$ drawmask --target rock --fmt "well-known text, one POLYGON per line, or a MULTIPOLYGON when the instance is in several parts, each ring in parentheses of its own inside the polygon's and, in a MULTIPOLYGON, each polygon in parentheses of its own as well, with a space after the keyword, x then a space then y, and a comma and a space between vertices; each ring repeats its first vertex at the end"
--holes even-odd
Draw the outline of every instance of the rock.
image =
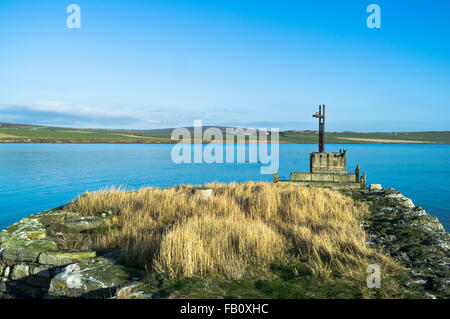
POLYGON ((81 232, 98 228, 110 226, 118 222, 118 217, 114 216, 115 217, 86 217, 81 219, 65 222, 64 225, 68 231, 75 232, 81 232))
POLYGON ((68 212, 61 209, 56 209, 44 212, 35 215, 39 217, 39 222, 46 226, 48 226, 65 222, 72 220, 79 219, 80 217, 78 213, 68 212))
POLYGON ((6 282, 1 281, 0 284, 0 292, 4 293, 9 292, 9 288, 7 287, 6 282))
POLYGON ((27 276, 26 282, 29 284, 37 287, 46 288, 48 289, 50 284, 51 279, 49 278, 34 276, 29 276, 28 278, 27 276))
POLYGON ((28 239, 29 238, 33 240, 40 239, 44 239, 46 237, 46 233, 44 229, 40 229, 38 230, 27 232, 28 239))
POLYGON ((39 217, 33 215, 23 219, 7 228, 1 232, 0 241, 0 251, 2 251, 2 258, 5 260, 15 262, 36 262, 39 254, 44 251, 54 250, 58 248, 55 242, 46 238, 46 233, 44 225, 39 221, 39 217))
POLYGON ((93 251, 53 251, 49 252, 44 252, 39 255, 38 262, 41 264, 47 265, 60 266, 74 263, 82 260, 96 257, 96 253, 93 251))
POLYGON ((395 193, 390 193, 385 196, 385 197, 390 198, 399 198, 403 199, 406 198, 404 195, 398 192, 393 192, 395 193))
POLYGON ((412 201, 411 199, 407 198, 406 198, 403 203, 403 205, 410 208, 414 208, 415 206, 412 201))
POLYGON ((118 290, 116 296, 112 298, 115 299, 151 299, 157 297, 158 293, 159 292, 155 292, 153 287, 150 287, 144 283, 136 282, 129 285, 124 286, 119 289, 118 290))
POLYGON ((107 298, 112 297, 115 293, 116 287, 119 287, 129 282, 130 272, 128 268, 118 264, 118 254, 109 254, 107 255, 98 257, 88 260, 79 262, 65 267, 63 271, 57 275, 51 280, 49 294, 54 297, 64 297, 101 298, 107 298))
POLYGON ((435 295, 434 297, 434 295, 429 293, 426 293, 424 294, 427 299, 437 299, 435 295))
POLYGON ((29 274, 29 267, 28 265, 20 264, 16 264, 13 268, 12 270, 11 277, 12 280, 19 280, 24 278, 28 276, 29 274))
POLYGON ((56 250, 57 246, 55 242, 50 240, 29 240, 28 242, 24 242, 20 240, 16 241, 11 240, 7 246, 12 248, 6 248, 3 252, 2 259, 17 262, 36 262, 41 252, 56 250))
POLYGON ((16 281, 14 286, 10 288, 16 298, 30 298, 37 299, 42 297, 42 288, 38 287, 35 287, 30 285, 25 282, 20 281, 16 281))
POLYGON ((44 267, 38 266, 33 268, 31 274, 35 276, 40 277, 50 278, 51 276, 50 270, 48 267, 44 267))
POLYGON ((370 184, 369 189, 372 190, 382 190, 382 188, 381 184, 370 184))
POLYGON ((194 187, 192 190, 192 191, 194 194, 198 194, 200 197, 200 199, 208 199, 212 197, 212 189, 210 188, 198 187, 194 187))
POLYGON ((420 207, 415 207, 413 201, 398 192, 384 190, 371 192, 353 190, 350 195, 368 205, 370 213, 364 217, 363 227, 374 247, 382 250, 389 255, 408 271, 406 285, 410 290, 423 296, 433 296, 439 298, 448 298, 450 294, 449 288, 450 280, 450 236, 436 217, 430 215, 420 207))
POLYGON ((2 275, 4 270, 7 266, 5 262, 1 261, 0 262, 0 276, 2 275))
POLYGON ((9 277, 10 273, 10 268, 11 270, 10 266, 7 266, 4 271, 4 272, 3 276, 5 277, 9 277))

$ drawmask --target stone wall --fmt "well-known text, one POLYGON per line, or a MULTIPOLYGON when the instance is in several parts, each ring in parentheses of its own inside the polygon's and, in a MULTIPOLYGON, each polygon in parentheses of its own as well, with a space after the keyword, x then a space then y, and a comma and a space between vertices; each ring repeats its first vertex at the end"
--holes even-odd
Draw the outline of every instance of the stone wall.
POLYGON ((333 174, 335 173, 312 173, 294 172, 290 172, 290 181, 313 181, 336 182, 357 182, 358 180, 355 173, 346 174, 340 173, 333 174))
POLYGON ((312 152, 310 155, 310 173, 346 173, 346 153, 342 152, 338 153, 324 152, 326 153, 312 152))
POLYGON ((130 276, 136 272, 119 264, 120 252, 110 252, 98 257, 95 251, 82 251, 70 249, 62 249, 55 237, 49 235, 50 225, 58 225, 73 233, 77 233, 107 226, 115 221, 115 217, 109 216, 84 218, 61 209, 55 209, 27 217, 12 225, 0 232, 0 298, 64 298, 69 297, 108 298, 115 294, 115 288, 127 283, 131 280, 130 276))
POLYGON ((279 180, 279 182, 286 183, 294 183, 297 185, 313 187, 320 187, 334 189, 359 189, 362 187, 360 183, 352 182, 340 182, 318 181, 305 181, 279 180))
POLYGON ((385 252, 407 270, 408 275, 404 284, 412 293, 414 292, 423 297, 432 299, 439 298, 450 298, 450 236, 439 221, 437 217, 429 215, 422 207, 414 205, 413 201, 395 190, 391 189, 370 190, 366 189, 354 190, 348 190, 342 191, 356 200, 364 202, 368 205, 370 213, 366 215, 361 225, 367 234, 367 245, 385 252))

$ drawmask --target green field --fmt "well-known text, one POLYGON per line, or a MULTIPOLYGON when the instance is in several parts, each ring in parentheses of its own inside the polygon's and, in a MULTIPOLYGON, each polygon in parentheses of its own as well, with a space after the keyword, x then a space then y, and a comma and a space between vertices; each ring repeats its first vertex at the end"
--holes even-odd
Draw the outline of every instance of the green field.
MULTIPOLYGON (((176 140, 171 140, 171 137, 167 130, 155 131, 119 130, 93 129, 81 129, 38 126, 0 123, 0 143, 141 143, 176 143, 176 140)), ((450 144, 450 131, 441 131, 437 132, 414 132, 370 133, 344 132, 328 132, 325 136, 325 142, 328 144, 450 144)), ((280 132, 279 143, 290 143, 313 144, 317 143, 318 137, 317 132, 311 131, 287 131, 285 132, 280 132)))
POLYGON ((60 128, 54 127, 44 127, 32 126, 28 127, 22 126, 16 127, 0 127, 0 143, 174 143, 170 139, 170 134, 160 133, 150 133, 120 130, 86 129, 60 128))
MULTIPOLYGON (((369 133, 347 132, 330 132, 325 134, 325 142, 331 144, 354 143, 366 143, 370 144, 377 143, 409 143, 418 144, 425 143, 450 144, 450 131, 443 131, 441 132, 402 132, 380 133, 369 133)), ((316 132, 309 131, 297 132, 288 131, 288 132, 280 132, 280 141, 291 143, 317 143, 318 137, 316 132)))

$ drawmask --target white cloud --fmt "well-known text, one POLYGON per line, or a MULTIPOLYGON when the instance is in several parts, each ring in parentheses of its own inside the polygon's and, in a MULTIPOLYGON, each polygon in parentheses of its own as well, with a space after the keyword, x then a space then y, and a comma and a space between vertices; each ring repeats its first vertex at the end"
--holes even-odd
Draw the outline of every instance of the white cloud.
POLYGON ((164 126, 178 119, 174 114, 176 114, 173 109, 158 108, 150 106, 111 106, 107 107, 68 103, 59 101, 39 101, 34 103, 17 105, 0 105, 0 111, 3 121, 11 121, 17 123, 67 126, 109 128, 131 128, 143 129, 164 126))
POLYGON ((96 106, 55 101, 39 101, 28 104, 0 105, 0 117, 2 122, 10 122, 14 123, 69 127, 90 128, 144 129, 168 128, 177 127, 192 127, 195 119, 201 119, 204 125, 248 127, 254 127, 259 128, 263 127, 296 128, 302 129, 305 123, 293 122, 261 121, 256 119, 262 115, 241 110, 235 111, 231 108, 211 109, 207 113, 196 110, 187 111, 172 107, 159 107, 144 105, 128 105, 96 106), (242 121, 243 117, 250 120, 242 121))

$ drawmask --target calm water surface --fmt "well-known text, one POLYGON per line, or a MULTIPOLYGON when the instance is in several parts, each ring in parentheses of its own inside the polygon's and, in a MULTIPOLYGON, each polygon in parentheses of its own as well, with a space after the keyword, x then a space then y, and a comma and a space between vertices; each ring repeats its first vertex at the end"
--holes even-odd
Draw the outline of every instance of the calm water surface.
MULTIPOLYGON (((113 186, 126 186, 130 189, 145 186, 167 187, 181 183, 200 184, 217 181, 219 182, 272 181, 272 175, 260 175, 260 164, 173 164, 170 155, 173 145, 97 144, 0 144, 0 230, 28 215, 65 204, 84 191, 113 186)), ((421 206, 431 214, 438 217, 448 231, 450 230, 450 212, 448 192, 450 188, 450 145, 353 145, 327 145, 326 151, 336 151, 340 148, 347 149, 347 169, 352 172, 358 163, 362 171, 367 172, 367 183, 380 183, 386 188, 394 188, 411 198, 416 205, 421 206)), ((317 149, 317 145, 281 144, 279 175, 288 178, 291 171, 309 171, 309 153, 317 149)))

